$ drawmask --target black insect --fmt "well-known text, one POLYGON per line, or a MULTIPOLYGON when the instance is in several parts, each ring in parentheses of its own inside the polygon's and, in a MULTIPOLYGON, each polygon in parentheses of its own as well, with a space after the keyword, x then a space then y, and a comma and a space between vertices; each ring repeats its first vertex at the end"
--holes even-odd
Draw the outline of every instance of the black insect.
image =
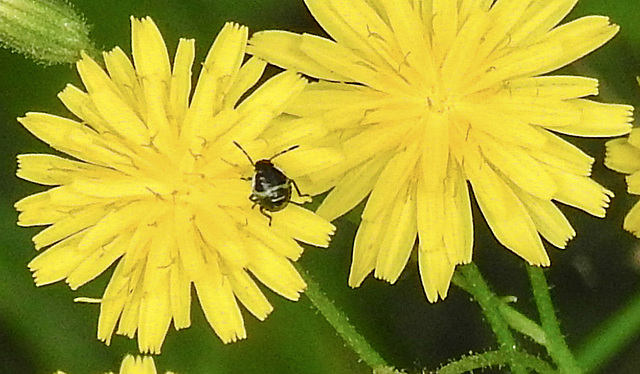
POLYGON ((271 162, 275 158, 285 153, 293 150, 299 147, 299 145, 292 146, 274 155, 267 159, 262 159, 254 162, 248 153, 243 149, 239 143, 232 141, 245 155, 254 168, 255 173, 252 178, 246 178, 252 181, 252 191, 249 198, 254 204, 252 208, 259 204, 260 213, 269 219, 269 226, 271 226, 272 217, 268 212, 277 212, 284 209, 289 203, 291 199, 292 189, 292 184, 300 197, 308 197, 308 194, 302 194, 294 180, 289 178, 271 162))

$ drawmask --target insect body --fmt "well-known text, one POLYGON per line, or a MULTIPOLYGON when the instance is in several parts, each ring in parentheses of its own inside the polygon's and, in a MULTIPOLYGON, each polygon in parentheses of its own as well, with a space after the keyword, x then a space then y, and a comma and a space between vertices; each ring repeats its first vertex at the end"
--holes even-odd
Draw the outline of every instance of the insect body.
POLYGON ((271 162, 275 158, 300 146, 296 145, 292 146, 274 155, 267 159, 262 159, 254 162, 247 152, 236 141, 232 141, 245 155, 254 168, 255 173, 253 177, 248 179, 252 180, 252 191, 249 199, 255 204, 252 206, 259 205, 260 213, 269 219, 269 225, 271 225, 272 217, 268 212, 277 212, 283 210, 289 203, 291 199, 292 189, 292 184, 299 196, 303 197, 310 195, 301 193, 295 181, 289 178, 271 162))

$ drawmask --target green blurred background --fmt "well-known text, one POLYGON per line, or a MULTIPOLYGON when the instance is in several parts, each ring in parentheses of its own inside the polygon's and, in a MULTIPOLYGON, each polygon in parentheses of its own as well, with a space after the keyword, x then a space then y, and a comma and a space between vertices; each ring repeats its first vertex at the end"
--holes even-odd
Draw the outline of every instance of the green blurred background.
MULTIPOLYGON (((26 265, 36 254, 30 239, 38 230, 17 227, 13 202, 43 188, 15 178, 16 154, 49 151, 46 146, 30 135, 14 120, 28 111, 42 111, 66 116, 67 112, 55 96, 68 82, 81 85, 73 66, 42 67, 6 50, 0 50, 0 181, 0 222, 3 239, 0 243, 0 373, 51 373, 60 368, 70 374, 98 373, 117 370, 124 353, 137 353, 136 342, 117 335, 109 348, 95 338, 99 306, 72 302, 77 296, 100 297, 111 271, 73 293, 64 283, 36 289, 26 265)), ((414 258, 394 287, 369 277, 360 289, 350 290, 346 284, 355 227, 348 218, 357 217, 357 211, 337 222, 339 229, 330 249, 308 249, 301 261, 332 299, 348 314, 352 323, 390 363, 413 372, 432 368, 472 351, 479 352, 495 348, 494 340, 476 305, 465 292, 453 286, 446 301, 431 305, 425 300, 414 258)), ((245 312, 248 340, 224 346, 211 330, 197 305, 192 306, 192 327, 181 332, 171 329, 156 363, 160 373, 170 369, 183 374, 218 373, 361 373, 371 372, 343 343, 305 297, 295 304, 264 290, 276 309, 265 322, 259 322, 245 312)), ((623 217, 637 198, 626 195, 623 177, 602 167, 605 140, 580 139, 573 141, 597 159, 593 177, 617 194, 604 221, 570 208, 562 207, 579 234, 563 252, 547 246, 554 265, 547 272, 564 333, 571 347, 579 347, 590 332, 640 293, 640 248, 637 240, 621 229, 623 217)), ((130 15, 153 17, 172 51, 180 36, 197 39, 197 61, 202 61, 212 41, 226 20, 248 25, 251 31, 276 29, 323 34, 300 0, 132 1, 73 0, 73 4, 93 26, 92 37, 105 51, 117 45, 130 52, 130 15)), ((563 72, 600 78, 602 101, 640 105, 640 91, 634 80, 640 73, 640 3, 636 0, 582 0, 569 18, 590 14, 608 15, 623 28, 616 39, 563 72)), ((475 207, 476 227, 475 261, 498 294, 518 296, 515 307, 537 318, 522 261, 496 243, 475 207)), ((605 373, 640 373, 640 340, 635 339, 601 370, 605 373)))

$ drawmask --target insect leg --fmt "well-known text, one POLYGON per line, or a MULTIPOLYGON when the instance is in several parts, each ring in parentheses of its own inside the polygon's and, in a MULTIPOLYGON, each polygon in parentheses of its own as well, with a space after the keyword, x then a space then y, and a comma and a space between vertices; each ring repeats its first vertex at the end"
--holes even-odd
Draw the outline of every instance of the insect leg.
MULTIPOLYGON (((256 207, 255 206, 259 204, 259 199, 255 196, 253 194, 249 196, 249 199, 252 203, 253 201, 252 209, 256 207)), ((262 206, 261 209, 262 211, 262 206)))
POLYGON ((267 213, 266 209, 264 207, 260 206, 260 213, 269 219, 269 224, 267 225, 271 226, 272 222, 272 217, 271 215, 267 213))
POLYGON ((310 195, 308 194, 302 194, 300 190, 295 181, 296 180, 291 179, 291 183, 292 183, 297 193, 300 197, 310 197, 310 195))

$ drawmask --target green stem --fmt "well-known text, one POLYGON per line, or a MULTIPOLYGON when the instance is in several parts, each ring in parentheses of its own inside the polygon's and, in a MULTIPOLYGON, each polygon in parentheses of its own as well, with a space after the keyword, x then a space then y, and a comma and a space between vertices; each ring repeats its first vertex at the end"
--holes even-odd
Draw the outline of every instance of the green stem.
POLYGON ((509 362, 513 373, 519 374, 523 374, 527 372, 525 366, 514 357, 518 352, 515 340, 510 331, 508 325, 501 315, 500 309, 501 301, 490 289, 486 283, 477 267, 473 262, 467 265, 459 266, 453 278, 453 283, 470 293, 479 304, 498 341, 500 350, 507 356, 510 357, 509 362))
POLYGON ((594 371, 602 365, 606 363, 632 340, 638 337, 640 333, 640 292, 626 306, 605 322, 593 332, 581 346, 576 355, 577 360, 584 371, 589 372, 594 371))
POLYGON ((557 365, 561 372, 568 373, 582 373, 582 369, 578 365, 573 355, 569 349, 560 330, 559 323, 556 317, 547 282, 543 272, 542 268, 535 266, 527 266, 527 269, 531 284, 535 301, 540 315, 541 325, 547 336, 547 342, 546 347, 549 354, 557 365))
POLYGON ((456 361, 446 365, 436 371, 436 374, 457 374, 469 372, 478 369, 483 369, 508 364, 513 361, 518 361, 528 368, 532 369, 541 374, 552 374, 556 372, 548 363, 536 357, 526 353, 515 351, 508 354, 500 350, 481 353, 463 357, 456 361))
POLYGON ((503 317, 511 328, 530 338, 535 342, 546 347, 547 343, 547 339, 546 334, 542 328, 536 323, 506 303, 502 302, 499 307, 503 317))
POLYGON ((307 284, 307 289, 305 293, 312 303, 342 338, 355 352, 368 366, 375 370, 383 368, 389 368, 389 366, 379 354, 372 348, 364 337, 357 332, 353 325, 350 324, 346 315, 334 305, 333 301, 328 298, 323 292, 318 284, 314 281, 306 270, 302 268, 299 264, 295 264, 297 269, 307 284))

